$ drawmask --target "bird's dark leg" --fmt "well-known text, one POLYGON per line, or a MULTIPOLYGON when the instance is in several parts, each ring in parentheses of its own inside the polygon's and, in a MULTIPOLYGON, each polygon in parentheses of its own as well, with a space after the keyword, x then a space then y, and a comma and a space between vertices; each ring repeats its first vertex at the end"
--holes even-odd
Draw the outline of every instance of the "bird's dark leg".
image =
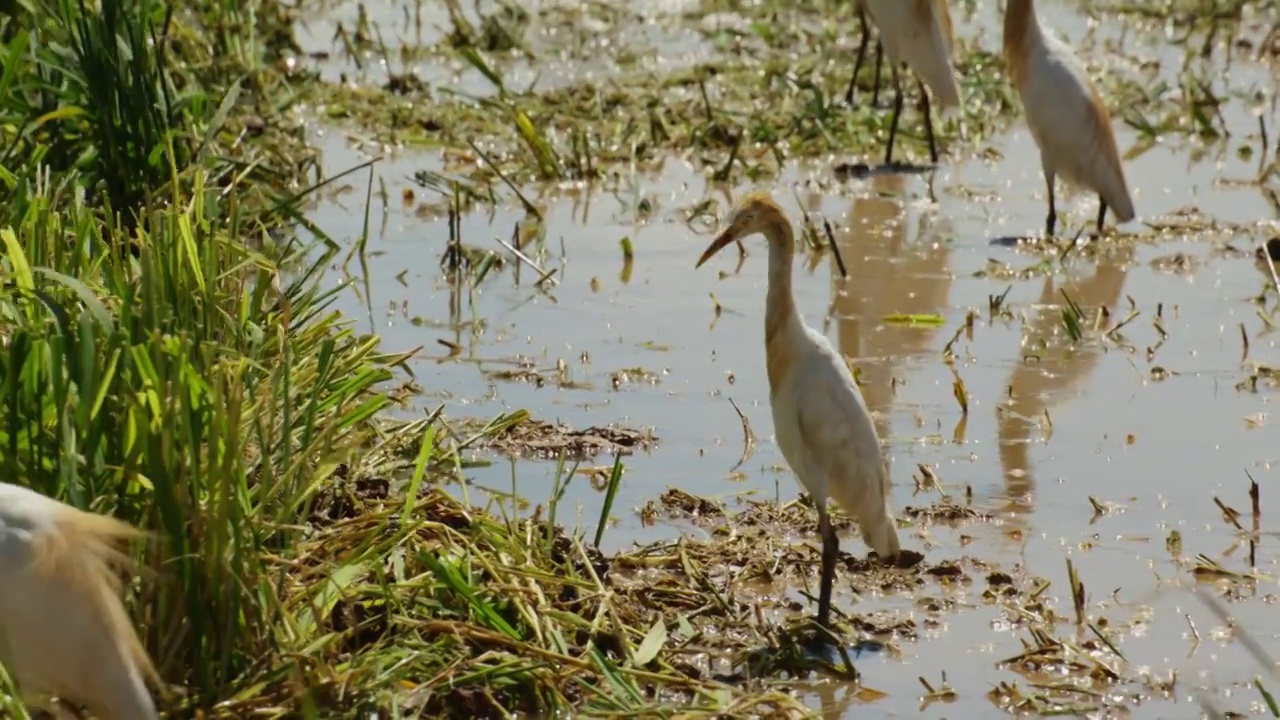
POLYGON ((1048 204, 1049 208, 1048 215, 1046 219, 1046 237, 1053 237, 1056 224, 1056 213, 1054 193, 1054 183, 1055 175, 1046 171, 1045 176, 1048 192, 1048 204))
POLYGON ((891 63, 891 73, 894 87, 895 99, 887 148, 884 163, 887 166, 892 164, 892 154, 899 122, 903 107, 903 98, 900 78, 899 69, 896 63, 891 63))
POLYGON ((879 96, 881 84, 883 59, 884 51, 883 44, 880 38, 877 37, 876 56, 874 73, 872 103, 873 107, 878 107, 879 103, 879 96))
MULTIPOLYGON (((859 16, 862 29, 862 36, 856 56, 851 79, 845 97, 846 104, 852 106, 854 101, 856 86, 861 66, 864 60, 871 33, 866 17, 865 12, 860 12, 859 16)), ((874 90, 878 96, 879 68, 879 54, 877 54, 876 77, 877 86, 874 90)))
POLYGON ((928 91, 922 80, 917 79, 921 98, 920 103, 920 110, 924 117, 928 142, 929 146, 931 162, 936 165, 938 161, 938 153, 935 141, 935 137, 931 114, 931 109, 928 91))
POLYGON ((824 628, 830 628, 831 599, 835 568, 839 553, 838 540, 835 529, 831 522, 824 502, 819 508, 819 529, 823 545, 818 614, 817 621, 824 628))
POLYGON ((1096 230, 1098 235, 1101 236, 1103 232, 1104 220, 1107 210, 1107 204, 1099 195, 1100 206, 1097 221, 1096 230))

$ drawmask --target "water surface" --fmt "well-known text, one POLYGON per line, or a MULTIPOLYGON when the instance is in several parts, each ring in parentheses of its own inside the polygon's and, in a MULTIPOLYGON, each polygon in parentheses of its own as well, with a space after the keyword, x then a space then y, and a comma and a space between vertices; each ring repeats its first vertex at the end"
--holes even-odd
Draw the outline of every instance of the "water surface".
MULTIPOLYGON (((1170 232, 1161 243, 1130 243, 1094 262, 1084 253, 1027 280, 991 273, 994 264, 1030 269, 1044 257, 990 242, 995 238, 1036 233, 1043 225, 1046 201, 1036 148, 1020 121, 991 143, 1000 159, 948 158, 932 176, 883 175, 840 183, 827 162, 791 163, 772 189, 795 221, 805 211, 830 219, 850 273, 843 281, 827 256, 815 267, 797 267, 795 289, 802 314, 857 364, 892 465, 894 507, 929 504, 937 497, 913 496, 916 464, 930 464, 955 495, 971 489, 975 508, 995 515, 992 522, 907 529, 903 541, 933 559, 975 556, 999 566, 1023 565, 1054 583, 1047 595, 1069 613, 1065 558, 1072 558, 1088 591, 1091 610, 1108 618, 1131 667, 1180 678, 1171 697, 1130 704, 1133 718, 1197 717, 1204 687, 1223 707, 1253 715, 1261 710, 1257 693, 1245 685, 1260 669, 1196 599, 1190 565, 1174 560, 1165 541, 1175 528, 1182 536, 1182 559, 1202 553, 1232 570, 1247 570, 1246 554, 1213 498, 1246 512, 1249 472, 1261 486, 1263 540, 1255 550, 1258 570, 1276 576, 1276 544, 1268 518, 1280 507, 1275 389, 1241 390, 1252 361, 1280 365, 1275 332, 1267 331, 1253 300, 1264 284, 1250 257, 1277 213, 1261 190, 1229 181, 1255 176, 1257 161, 1239 156, 1239 145, 1258 143, 1252 110, 1239 101, 1223 108, 1233 138, 1202 153, 1173 138, 1126 161, 1139 216, 1125 231, 1195 208, 1220 224, 1219 230, 1170 232), (1063 291, 1090 314, 1102 305, 1117 319, 1139 313, 1118 335, 1071 343, 1062 322, 1063 291), (901 313, 939 315, 941 326, 901 327, 883 319, 901 313), (954 342, 955 364, 944 363, 943 349, 974 312, 973 333, 954 342), (989 317, 989 298, 1010 287, 1002 316, 989 317), (969 392, 967 419, 952 394, 957 375, 969 392), (1089 497, 1115 509, 1095 518, 1089 497), (1168 260, 1180 252, 1191 261, 1179 272, 1168 260), (1242 359, 1241 324, 1249 337, 1248 359, 1242 359)), ((507 254, 509 263, 474 290, 452 288, 438 264, 449 236, 444 220, 420 215, 399 197, 415 170, 436 165, 435 158, 400 153, 375 166, 393 201, 375 209, 367 259, 368 287, 358 277, 341 308, 395 348, 424 347, 413 367, 427 409, 443 402, 450 415, 486 417, 519 408, 578 427, 611 423, 654 430, 660 446, 625 459, 627 469, 606 540, 613 548, 705 530, 668 523, 644 527, 635 511, 671 485, 702 496, 794 497, 798 491, 773 441, 763 357, 764 240, 752 239, 741 267, 732 248, 695 270, 710 228, 685 223, 685 210, 711 197, 724 213, 727 199, 702 173, 677 160, 618 189, 578 188, 546 202, 546 241, 529 253, 559 281, 542 291, 499 244, 525 215, 516 203, 462 218, 463 242, 507 254), (576 387, 493 379, 488 373, 530 363, 549 378, 563 361, 576 387), (742 429, 730 399, 747 415, 759 442, 742 467, 742 429), (623 280, 622 238, 630 238, 636 255, 629 279, 623 280), (614 373, 636 367, 654 378, 614 385, 614 373), (452 360, 438 339, 463 347, 452 360), (654 211, 637 213, 642 198, 654 211)), ((994 663, 1024 650, 1008 617, 959 590, 972 609, 944 615, 915 642, 900 642, 901 655, 863 658, 864 684, 888 694, 876 710, 895 717, 987 717, 997 712, 985 695, 996 682, 1020 679, 994 663), (960 698, 920 710, 918 675, 934 681, 944 673, 960 698)), ((1125 65, 1105 48, 1136 41, 1122 23, 1092 24, 1070 2, 1042 2, 1044 19, 1101 65, 1125 65)), ((1241 627, 1275 648, 1272 583, 1259 582, 1255 599, 1230 605, 1241 627)), ((362 230, 361 191, 315 209, 311 217, 335 237, 354 240, 362 230)), ((331 173, 368 158, 335 128, 314 129, 331 173)), ((530 461, 516 467, 520 493, 536 504, 550 493, 555 463, 530 461)), ((833 717, 856 715, 851 690, 826 683, 807 699, 833 717)), ((959 23, 959 31, 996 49, 998 13, 992 8, 959 23)), ((366 3, 373 21, 398 30, 398 43, 435 43, 438 30, 407 37, 399 11, 366 3)), ((1060 195, 1062 233, 1092 222, 1093 200, 1060 195)), ((602 497, 580 480, 566 501, 593 530, 602 497)), ((474 487, 510 488, 512 467, 500 459, 468 473, 474 487)), ((1230 70, 1232 86, 1274 85, 1265 67, 1239 62, 1230 70)), ((866 597, 857 611, 883 607, 923 620, 911 597, 866 597)), ((670 30, 648 46, 696 55, 697 35, 670 30)), ((314 44, 327 47, 332 23, 351 21, 352 8, 343 6, 312 25, 314 44)), ((1175 74, 1182 53, 1150 37, 1142 51, 1175 74)), ((1122 152, 1136 145, 1137 133, 1117 122, 1122 152)), ((881 149, 868 146, 847 158, 878 157, 881 149)), ((848 537, 844 549, 864 554, 859 539, 848 537)), ((1225 588, 1202 584, 1199 591, 1222 595, 1225 588)), ((838 578, 838 599, 851 597, 838 578)))

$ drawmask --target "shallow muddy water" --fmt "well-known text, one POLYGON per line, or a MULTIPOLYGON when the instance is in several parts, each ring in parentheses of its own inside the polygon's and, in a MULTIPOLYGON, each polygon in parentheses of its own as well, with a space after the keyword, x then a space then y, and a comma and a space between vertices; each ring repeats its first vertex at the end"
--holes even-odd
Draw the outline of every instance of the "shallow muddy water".
MULTIPOLYGON (((1236 102, 1223 112, 1237 137, 1197 159, 1180 141, 1157 146, 1125 164, 1140 218, 1127 231, 1190 207, 1247 231, 1195 230, 1093 257, 1078 253, 1030 279, 992 277, 991 261, 1026 270, 1045 257, 992 242, 997 237, 1038 233, 1046 210, 1037 152, 1020 119, 994 143, 1002 159, 946 159, 934 174, 836 181, 829 162, 790 165, 774 194, 797 222, 803 209, 831 220, 850 276, 842 281, 827 255, 816 268, 798 267, 795 287, 802 313, 857 364, 892 467, 894 507, 929 505, 937 494, 913 492, 916 464, 931 464, 954 497, 971 488, 975 508, 996 516, 989 522, 907 528, 903 543, 933 559, 972 556, 1005 568, 1019 564, 1054 583, 1046 594, 1070 615, 1064 558, 1071 557, 1088 592, 1090 611, 1105 618, 1130 667, 1180 679, 1170 696, 1126 702, 1134 718, 1199 717, 1202 688, 1223 708, 1259 717, 1262 697, 1247 684, 1261 669, 1196 598, 1190 560, 1200 552, 1229 569, 1247 572, 1247 554, 1212 498, 1248 513, 1248 471, 1260 484, 1263 540, 1255 550, 1258 571, 1280 576, 1270 514, 1280 511, 1280 447, 1275 388, 1239 389, 1251 368, 1242 358, 1241 323, 1249 337, 1248 360, 1280 366, 1280 343, 1259 318, 1253 299, 1265 285, 1251 258, 1255 243, 1275 233, 1276 211, 1259 190, 1226 182, 1255 176, 1257 161, 1238 158, 1240 144, 1256 145, 1256 121, 1236 102), (1063 290, 1089 316, 1105 305, 1115 321, 1139 312, 1113 339, 1092 332, 1074 346, 1063 327, 1063 290), (964 420, 942 351, 974 311, 973 333, 954 342, 954 369, 968 390, 969 415, 964 420), (941 326, 905 327, 884 322, 885 315, 937 314, 941 326), (989 318, 989 298, 1009 288, 1003 317, 989 318), (1181 563, 1166 548, 1166 539, 1175 528, 1182 536, 1181 563), (1178 252, 1190 259, 1181 272, 1170 266, 1178 252), (1113 510, 1095 518, 1090 497, 1113 510)), ((701 496, 795 497, 799 490, 773 444, 763 357, 764 243, 755 237, 740 268, 731 248, 699 270, 692 266, 711 236, 684 223, 684 211, 709 197, 725 212, 726 198, 696 171, 677 160, 614 191, 581 189, 545 202, 547 234, 541 253, 528 250, 559 282, 542 292, 499 244, 525 214, 516 203, 462 218, 462 242, 506 255, 508 264, 461 297, 461 321, 483 321, 483 332, 451 328, 451 289, 438 265, 448 236, 445 220, 419 217, 399 196, 412 173, 438 161, 402 153, 376 165, 392 200, 374 208, 367 260, 369 297, 359 276, 341 307, 395 350, 424 346, 413 368, 429 409, 444 401, 451 416, 488 417, 517 408, 579 428, 610 423, 654 429, 658 448, 629 457, 607 542, 614 547, 705 530, 676 524, 642 525, 636 510, 672 485, 701 496), (550 379, 562 360, 577 388, 495 379, 486 374, 510 369, 523 357, 550 379), (743 431, 730 399, 747 415, 758 442, 742 466, 743 431), (655 376, 614 385, 614 373, 637 367, 655 376), (622 280, 624 236, 636 253, 628 282, 622 280), (452 360, 438 339, 463 347, 452 360), (641 200, 653 209, 640 219, 641 200)), ((900 717, 986 717, 999 714, 986 695, 998 681, 1026 681, 995 663, 1025 650, 1001 610, 978 599, 981 588, 936 589, 961 604, 893 653, 860 659, 864 685, 888 694, 874 703, 878 715, 900 717), (944 672, 959 699, 921 709, 919 675, 936 684, 944 672)), ((1254 599, 1229 604, 1241 628, 1271 649, 1280 646, 1272 619, 1277 590, 1274 580, 1258 582, 1254 599)), ((336 238, 353 239, 362 232, 364 181, 353 176, 355 191, 315 209, 311 218, 336 238)), ((1091 28, 1068 3, 1042 2, 1045 22, 1077 44, 1097 48, 1124 37, 1124 28, 1091 28)), ((886 609, 924 622, 929 613, 908 597, 877 598, 868 590, 854 606, 849 586, 837 578, 837 599, 847 611, 886 609)), ((546 501, 556 464, 523 460, 515 467, 519 493, 533 504, 546 501)), ((335 128, 315 130, 331 174, 368 158, 335 128)), ((824 682, 807 699, 832 717, 853 716, 866 697, 824 682)), ((602 496, 578 478, 561 509, 580 507, 582 527, 593 531, 602 496)), ((513 471, 507 461, 489 456, 493 464, 467 471, 474 487, 509 490, 513 471)), ((1092 222, 1093 202, 1073 196, 1059 226, 1069 233, 1092 222)), ((997 13, 958 26, 995 49, 997 13)), ((1233 67, 1233 83, 1257 83, 1269 72, 1260 66, 1233 67)), ((1135 133, 1116 122, 1122 153, 1135 143, 1135 133)), ((854 536, 841 547, 860 556, 867 551, 854 536)))

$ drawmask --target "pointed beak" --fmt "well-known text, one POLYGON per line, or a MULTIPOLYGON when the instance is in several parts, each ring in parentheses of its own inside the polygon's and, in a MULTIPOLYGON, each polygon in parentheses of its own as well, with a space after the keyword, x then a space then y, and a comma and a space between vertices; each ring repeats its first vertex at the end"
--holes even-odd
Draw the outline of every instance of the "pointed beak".
POLYGON ((720 233, 707 248, 698 260, 695 267, 701 267, 705 262, 722 249, 737 239, 737 235, 734 231, 734 227, 729 227, 720 233))

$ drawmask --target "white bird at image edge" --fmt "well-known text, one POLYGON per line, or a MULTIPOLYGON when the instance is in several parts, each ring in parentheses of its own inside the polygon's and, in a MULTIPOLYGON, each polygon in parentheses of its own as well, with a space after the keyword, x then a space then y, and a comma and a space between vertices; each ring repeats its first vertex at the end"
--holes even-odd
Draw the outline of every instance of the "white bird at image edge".
POLYGON ((62 701, 85 706, 99 720, 153 720, 159 716, 144 681, 159 685, 157 674, 129 619, 121 600, 122 584, 116 571, 133 567, 128 558, 114 547, 118 542, 143 534, 131 526, 110 517, 84 512, 12 483, 0 483, 0 660, 29 703, 54 696, 62 701))

